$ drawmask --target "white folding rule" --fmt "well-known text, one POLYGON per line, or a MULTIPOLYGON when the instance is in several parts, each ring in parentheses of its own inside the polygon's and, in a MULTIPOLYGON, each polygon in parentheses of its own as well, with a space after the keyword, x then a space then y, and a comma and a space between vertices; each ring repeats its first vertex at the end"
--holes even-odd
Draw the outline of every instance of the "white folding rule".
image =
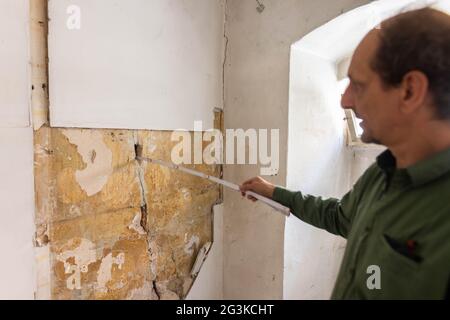
MULTIPOLYGON (((181 171, 191 175, 197 176, 211 181, 219 184, 238 192, 241 192, 238 185, 216 177, 208 175, 204 173, 177 165, 167 162, 155 159, 153 159, 139 156, 135 158, 139 161, 145 161, 151 163, 157 164, 162 166, 181 171)), ((286 216, 290 216, 290 209, 273 200, 263 196, 251 191, 248 191, 244 193, 253 197, 268 205, 274 209, 280 212, 286 216)))

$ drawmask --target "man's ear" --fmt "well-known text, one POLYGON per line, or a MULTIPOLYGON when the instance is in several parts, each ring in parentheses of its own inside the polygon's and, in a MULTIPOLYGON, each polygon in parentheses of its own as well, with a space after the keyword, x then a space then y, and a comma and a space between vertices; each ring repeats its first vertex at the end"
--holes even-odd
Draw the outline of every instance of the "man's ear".
POLYGON ((413 113, 421 107, 426 101, 428 95, 428 91, 429 83, 427 76, 422 72, 418 71, 409 71, 403 78, 401 86, 401 103, 401 111, 407 114, 413 113))

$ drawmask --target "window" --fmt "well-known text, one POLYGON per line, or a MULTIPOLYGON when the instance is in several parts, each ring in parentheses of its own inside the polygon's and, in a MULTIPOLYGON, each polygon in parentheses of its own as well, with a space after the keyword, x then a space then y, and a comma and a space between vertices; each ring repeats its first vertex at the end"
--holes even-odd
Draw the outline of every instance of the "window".
MULTIPOLYGON (((366 145, 361 140, 361 136, 363 132, 362 128, 360 127, 361 119, 357 118, 352 110, 346 109, 345 112, 345 119, 347 126, 347 146, 361 146, 366 145)), ((349 79, 346 77, 338 82, 339 92, 343 94, 349 83, 349 79)))
POLYGON ((360 126, 358 125, 360 124, 362 120, 358 119, 355 115, 353 111, 349 110, 345 110, 346 119, 347 125, 347 145, 352 146, 358 145, 362 145, 364 144, 361 140, 362 130, 360 126))

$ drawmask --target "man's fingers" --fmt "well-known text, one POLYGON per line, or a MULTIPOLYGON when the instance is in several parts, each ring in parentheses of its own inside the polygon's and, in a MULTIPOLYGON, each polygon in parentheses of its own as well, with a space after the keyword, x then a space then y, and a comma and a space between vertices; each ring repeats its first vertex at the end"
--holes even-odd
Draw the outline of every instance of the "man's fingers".
POLYGON ((252 190, 253 185, 251 184, 253 183, 244 183, 244 184, 240 186, 240 190, 243 192, 245 192, 251 190, 252 190))
POLYGON ((254 201, 254 202, 258 200, 254 197, 250 196, 246 194, 248 191, 251 191, 264 196, 265 195, 270 197, 273 187, 270 183, 259 177, 255 177, 253 178, 248 180, 241 184, 239 187, 242 196, 247 196, 248 199, 254 201))
POLYGON ((258 179, 258 177, 253 177, 255 178, 252 178, 248 180, 247 180, 243 183, 241 184, 244 185, 250 185, 257 181, 258 179))
POLYGON ((250 190, 253 191, 254 186, 255 188, 255 184, 258 180, 258 177, 254 177, 242 183, 239 187, 242 192, 245 192, 250 190))
POLYGON ((246 191, 251 189, 253 185, 251 184, 253 183, 245 183, 241 185, 240 188, 241 190, 246 191))

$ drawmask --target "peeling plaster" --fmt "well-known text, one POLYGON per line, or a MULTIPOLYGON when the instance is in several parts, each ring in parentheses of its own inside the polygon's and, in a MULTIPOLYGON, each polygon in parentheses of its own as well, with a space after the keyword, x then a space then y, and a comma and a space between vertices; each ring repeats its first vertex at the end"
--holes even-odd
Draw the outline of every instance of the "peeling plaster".
POLYGON ((113 172, 112 163, 112 153, 103 140, 103 136, 101 132, 92 130, 79 130, 61 129, 62 133, 68 138, 71 143, 77 146, 77 149, 86 165, 85 169, 76 171, 76 179, 82 189, 90 196, 100 192, 107 182, 109 175, 113 172))
POLYGON ((158 255, 158 247, 156 243, 154 242, 150 242, 149 240, 148 245, 148 247, 150 263, 150 269, 153 277, 156 278, 157 273, 158 255))
POLYGON ((127 297, 128 300, 159 300, 159 297, 156 292, 154 286, 153 282, 146 281, 142 287, 131 290, 128 294, 127 297))
POLYGON ((69 211, 70 215, 77 216, 81 215, 81 211, 79 207, 74 205, 71 205, 69 211))
MULTIPOLYGON (((43 278, 37 296, 55 299, 174 299, 183 299, 192 282, 190 272, 200 245, 210 240, 209 217, 206 211, 197 212, 197 207, 204 209, 217 201, 218 191, 205 182, 142 162, 134 161, 136 152, 149 153, 149 143, 157 146, 155 158, 168 159, 170 155, 170 135, 162 132, 50 128, 44 127, 36 132, 35 146, 41 155, 35 159, 35 166, 39 174, 37 200, 39 211, 46 219, 40 217, 38 226, 48 226, 51 246, 49 259, 50 283, 43 278), (114 169, 99 195, 87 198, 76 179, 77 170, 83 171, 104 161, 97 145, 93 146, 92 141, 86 131, 99 132, 112 155, 112 168, 126 163, 118 173, 114 169), (92 249, 92 262, 88 265, 78 265, 74 259, 81 246, 88 250, 90 244, 92 249), (75 186, 78 194, 58 202, 58 197, 75 186), (125 252, 126 260, 120 271, 114 260, 120 252, 125 252), (131 194, 127 197, 133 201, 115 201, 126 193, 131 194), (61 179, 61 168, 70 184, 61 179), (68 131, 81 131, 76 137, 68 131), (88 245, 81 243, 81 239, 88 239, 88 245), (56 169, 47 173, 48 168, 56 169)), ((211 174, 216 174, 216 167, 201 166, 211 174)), ((45 227, 38 235, 44 234, 45 227)), ((43 244, 47 241, 39 238, 43 244)))
POLYGON ((155 292, 156 291, 161 301, 162 300, 179 300, 180 298, 176 293, 167 288, 167 285, 168 281, 163 281, 165 282, 158 282, 155 284, 156 288, 155 292))
POLYGON ((113 290, 116 290, 124 288, 126 285, 126 283, 125 283, 121 280, 117 282, 111 286, 112 291, 113 290))
POLYGON ((117 265, 120 270, 125 261, 125 257, 124 253, 120 253, 115 257, 112 256, 112 253, 110 253, 105 257, 103 258, 99 269, 97 275, 97 279, 98 289, 102 292, 107 292, 106 284, 112 279, 112 271, 113 263, 117 265))
POLYGON ((141 235, 145 235, 147 233, 141 224, 142 216, 142 212, 140 211, 138 212, 137 212, 132 222, 128 227, 129 229, 134 230, 139 234, 141 235))
POLYGON ((48 150, 46 147, 39 144, 37 144, 35 145, 35 149, 34 151, 36 156, 43 156, 52 154, 52 151, 48 150))
POLYGON ((203 264, 206 259, 211 248, 212 244, 211 242, 208 242, 200 249, 194 264, 191 271, 191 275, 192 277, 196 277, 200 270, 203 264))
POLYGON ((35 247, 41 247, 46 246, 49 242, 48 230, 48 226, 45 224, 41 225, 37 225, 36 227, 35 238, 34 244, 35 242, 35 247))
MULTIPOLYGON (((145 212, 140 211, 145 215, 147 214, 146 210, 148 202, 146 197, 147 193, 147 189, 145 181, 145 172, 144 168, 145 164, 137 162, 136 169, 136 174, 138 182, 139 182, 141 194, 141 207, 145 212)), ((135 157, 142 156, 142 145, 139 140, 138 134, 136 131, 134 134, 135 153, 135 157)), ((141 214, 141 221, 143 217, 141 214)))
MULTIPOLYGON (((195 248, 198 247, 200 241, 199 237, 194 235, 194 236, 191 237, 187 243, 184 248, 184 252, 190 255, 190 256, 193 255, 195 248)), ((186 239, 187 235, 187 233, 185 236, 186 239)))

